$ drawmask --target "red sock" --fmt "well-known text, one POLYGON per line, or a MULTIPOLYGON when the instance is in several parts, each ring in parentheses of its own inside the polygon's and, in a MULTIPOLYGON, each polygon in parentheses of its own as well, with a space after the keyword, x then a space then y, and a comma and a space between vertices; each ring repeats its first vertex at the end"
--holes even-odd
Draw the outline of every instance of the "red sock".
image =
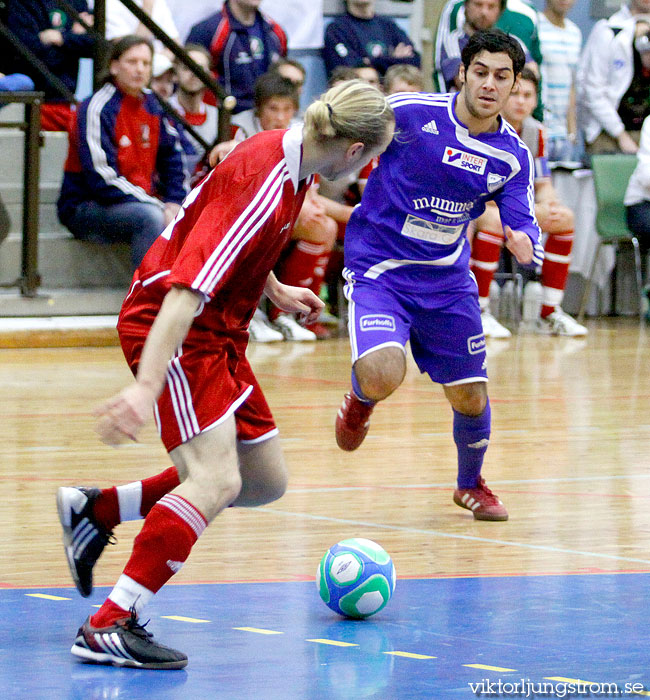
POLYGON ((153 596, 182 566, 188 557, 194 544, 207 526, 207 521, 193 505, 183 498, 174 494, 168 494, 152 507, 146 518, 141 532, 135 539, 132 553, 123 573, 104 604, 91 619, 93 627, 106 627, 126 616, 131 608, 135 608, 137 614, 150 600, 153 596))
POLYGON ((543 296, 541 314, 543 319, 550 314, 561 304, 563 297, 570 265, 571 253, 574 236, 574 230, 549 234, 545 247, 545 258, 542 266, 541 281, 543 288, 543 296))
POLYGON ((138 519, 147 515, 153 505, 165 495, 174 489, 180 483, 177 470, 174 465, 159 474, 144 480, 102 490, 93 507, 93 513, 98 522, 108 531, 112 530, 115 526, 124 521, 138 519))
MULTIPOLYGON (((319 291, 325 273, 325 269, 329 255, 328 245, 324 244, 317 244, 299 239, 285 259, 278 273, 278 279, 285 284, 293 286, 312 288, 317 285, 319 291)), ((269 313, 269 319, 274 320, 281 312, 273 306, 269 313)))
POLYGON ((472 244, 470 264, 470 268, 476 279, 478 287, 479 299, 489 299, 489 292, 490 284, 497 269, 500 255, 504 242, 504 238, 503 233, 483 231, 477 231, 473 240, 472 244))
POLYGON ((140 514, 145 518, 154 505, 164 496, 175 488, 180 484, 177 467, 172 466, 161 473, 152 477, 142 480, 142 493, 140 509, 140 514))

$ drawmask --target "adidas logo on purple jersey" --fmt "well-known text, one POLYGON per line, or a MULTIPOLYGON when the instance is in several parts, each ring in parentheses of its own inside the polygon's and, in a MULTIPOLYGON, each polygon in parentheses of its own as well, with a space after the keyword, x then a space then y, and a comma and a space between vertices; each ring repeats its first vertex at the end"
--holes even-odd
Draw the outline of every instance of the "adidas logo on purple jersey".
POLYGON ((422 127, 422 131, 436 135, 440 134, 439 133, 435 120, 431 120, 423 126, 422 127))

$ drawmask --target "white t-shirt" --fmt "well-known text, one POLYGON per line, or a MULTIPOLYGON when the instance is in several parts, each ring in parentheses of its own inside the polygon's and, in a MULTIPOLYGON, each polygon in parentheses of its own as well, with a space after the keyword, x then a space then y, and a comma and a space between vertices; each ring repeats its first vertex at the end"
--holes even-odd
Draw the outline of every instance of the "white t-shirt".
MULTIPOLYGON (((118 0, 106 0, 106 39, 110 40, 135 33, 140 21, 118 0)), ((152 20, 169 36, 178 41, 179 33, 166 0, 154 0, 153 9, 151 16, 152 20)), ((155 51, 161 51, 165 48, 162 43, 156 40, 154 44, 155 51)), ((134 0, 138 6, 142 7, 142 0, 134 0)))
POLYGON ((541 65, 544 112, 544 122, 550 138, 567 138, 567 114, 569 109, 571 88, 575 79, 582 43, 581 31, 574 23, 565 18, 565 27, 559 27, 551 23, 544 14, 540 13, 538 27, 540 46, 543 59, 541 65))

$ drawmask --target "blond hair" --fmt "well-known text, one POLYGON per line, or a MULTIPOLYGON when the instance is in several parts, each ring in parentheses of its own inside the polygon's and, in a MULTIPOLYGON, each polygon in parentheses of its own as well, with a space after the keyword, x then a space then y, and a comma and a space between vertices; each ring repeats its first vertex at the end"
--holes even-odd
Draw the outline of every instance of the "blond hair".
POLYGON ((424 91, 424 77, 422 71, 418 68, 410 64, 395 64, 388 68, 384 76, 383 83, 386 93, 390 94, 392 84, 398 80, 401 80, 420 91, 424 91))
POLYGON ((361 142, 368 148, 373 148, 381 144, 385 137, 388 126, 394 123, 394 113, 384 94, 363 80, 349 80, 334 86, 311 104, 306 111, 304 120, 306 132, 318 141, 336 138, 343 138, 361 142))

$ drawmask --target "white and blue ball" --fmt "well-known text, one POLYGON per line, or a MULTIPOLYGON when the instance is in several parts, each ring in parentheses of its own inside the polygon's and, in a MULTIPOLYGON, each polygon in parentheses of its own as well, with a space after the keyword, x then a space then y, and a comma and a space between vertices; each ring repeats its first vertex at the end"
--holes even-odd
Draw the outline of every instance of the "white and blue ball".
POLYGON ((368 539, 354 538, 341 541, 329 549, 320 562, 316 580, 321 598, 329 608, 342 616, 361 619, 371 616, 385 607, 394 592, 396 580, 395 568, 390 556, 380 545, 368 539))

